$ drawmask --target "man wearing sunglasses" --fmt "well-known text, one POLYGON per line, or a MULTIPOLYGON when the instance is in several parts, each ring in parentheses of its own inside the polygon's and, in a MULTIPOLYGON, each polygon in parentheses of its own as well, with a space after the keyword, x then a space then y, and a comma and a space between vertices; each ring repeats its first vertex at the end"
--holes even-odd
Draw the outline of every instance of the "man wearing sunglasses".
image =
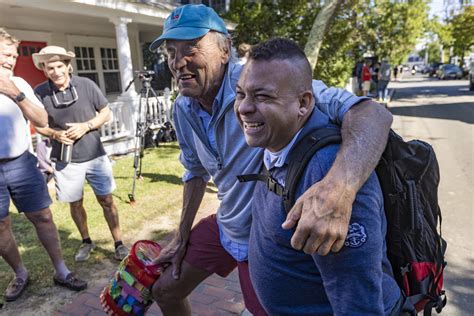
POLYGON ((100 139, 99 128, 109 120, 111 112, 106 99, 96 84, 90 79, 71 75, 72 70, 71 61, 76 55, 59 46, 46 46, 39 53, 33 54, 33 60, 36 67, 43 71, 48 80, 39 85, 35 89, 35 93, 42 102, 48 114, 49 127, 37 129, 42 134, 52 139, 52 149, 51 158, 54 162, 54 177, 56 184, 56 194, 59 201, 70 203, 71 215, 81 235, 83 241, 75 255, 75 261, 79 262, 88 260, 95 246, 90 237, 87 222, 87 215, 83 205, 83 190, 85 179, 89 182, 95 193, 97 200, 103 209, 103 213, 115 242, 115 259, 122 260, 128 253, 128 248, 124 246, 121 240, 118 211, 114 203, 112 195, 115 185, 111 165, 100 139), (70 162, 61 158, 61 152, 66 146, 72 146, 72 157, 70 162))

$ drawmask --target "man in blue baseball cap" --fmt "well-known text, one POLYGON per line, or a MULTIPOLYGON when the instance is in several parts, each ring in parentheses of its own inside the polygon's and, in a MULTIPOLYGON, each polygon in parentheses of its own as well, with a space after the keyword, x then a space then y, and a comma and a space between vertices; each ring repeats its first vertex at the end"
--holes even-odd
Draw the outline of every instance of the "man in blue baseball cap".
MULTIPOLYGON (((180 160, 185 168, 184 177, 183 209, 177 234, 155 262, 168 266, 153 287, 153 294, 164 315, 192 315, 187 297, 197 285, 213 273, 225 277, 237 266, 246 308, 254 315, 267 315, 257 297, 250 281, 247 258, 251 218, 251 204, 255 183, 238 184, 236 175, 258 173, 262 165, 263 149, 248 146, 233 110, 233 105, 237 95, 236 85, 243 67, 234 63, 231 57, 231 41, 224 22, 212 9, 202 5, 185 5, 174 10, 166 20, 163 32, 150 46, 152 52, 164 43, 170 69, 177 82, 180 94, 174 104, 174 122, 181 151, 180 160), (218 196, 221 203, 216 213, 192 225, 204 194, 207 183, 211 177, 218 189, 218 196)), ((317 107, 328 116, 333 123, 341 126, 343 141, 335 161, 325 178, 308 189, 294 205, 282 227, 294 230, 291 247, 309 254, 327 255, 330 251, 337 252, 342 248, 346 237, 352 206, 357 192, 367 179, 375 167, 385 146, 392 119, 391 114, 378 104, 367 98, 357 97, 342 89, 330 88, 320 81, 313 80, 313 92, 317 107)), ((266 124, 261 122, 246 122, 245 130, 257 137, 272 137, 266 124)), ((274 96, 258 91, 253 94, 261 102, 270 101, 274 96)))

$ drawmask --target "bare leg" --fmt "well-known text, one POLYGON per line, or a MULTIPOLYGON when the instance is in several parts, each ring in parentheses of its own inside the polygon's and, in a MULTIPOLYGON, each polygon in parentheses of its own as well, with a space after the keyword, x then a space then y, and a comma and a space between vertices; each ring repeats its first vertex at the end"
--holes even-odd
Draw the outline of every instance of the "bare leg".
POLYGON ((103 209, 104 216, 108 225, 112 235, 115 242, 121 241, 121 233, 120 229, 118 211, 114 203, 112 195, 108 194, 103 196, 96 196, 97 200, 103 209))
POLYGON ((26 217, 32 222, 35 227, 37 234, 38 238, 46 250, 54 266, 56 271, 56 275, 63 278, 70 272, 65 264, 62 256, 60 243, 58 234, 57 229, 53 220, 52 214, 49 208, 46 208, 36 212, 29 212, 25 213, 26 217))
POLYGON ((205 279, 212 274, 208 272, 194 267, 183 260, 181 268, 181 274, 179 279, 175 280, 172 276, 172 268, 166 269, 153 286, 153 295, 164 316, 191 316, 191 309, 187 297, 187 296, 205 279))
POLYGON ((0 254, 11 268, 13 269, 17 277, 21 277, 25 279, 28 273, 21 259, 16 242, 14 238, 13 233, 11 229, 11 220, 9 216, 8 216, 0 220, 0 254))
POLYGON ((90 237, 89 234, 87 222, 87 215, 85 210, 83 206, 83 199, 80 200, 75 202, 71 202, 70 205, 70 212, 73 219, 80 233, 82 238, 85 239, 90 237))

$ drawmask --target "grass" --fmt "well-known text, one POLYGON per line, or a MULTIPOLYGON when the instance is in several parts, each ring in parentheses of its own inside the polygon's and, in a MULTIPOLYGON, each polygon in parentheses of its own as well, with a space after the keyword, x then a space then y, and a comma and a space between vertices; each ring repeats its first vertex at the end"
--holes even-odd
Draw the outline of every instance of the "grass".
MULTIPOLYGON (((184 170, 178 160, 179 148, 176 143, 166 143, 157 148, 147 149, 144 156, 142 170, 143 179, 138 181, 135 192, 136 205, 132 206, 128 202, 128 194, 132 190, 133 170, 133 157, 129 156, 116 160, 113 166, 117 188, 113 194, 115 202, 119 211, 121 228, 124 241, 129 245, 139 239, 150 238, 158 241, 175 228, 179 221, 182 202, 182 186, 181 177, 184 170)), ((84 271, 90 277, 94 278, 93 270, 99 267, 102 261, 113 257, 113 240, 103 215, 102 210, 96 200, 91 188, 86 184, 84 195, 84 204, 88 217, 89 229, 91 237, 98 246, 88 262, 76 264, 73 259, 74 254, 81 242, 81 237, 69 213, 69 204, 54 201, 51 206, 55 222, 60 235, 63 255, 70 269, 84 271)), ((26 295, 44 293, 44 286, 52 286, 53 268, 48 256, 38 240, 33 226, 24 216, 11 207, 10 214, 12 220, 13 231, 25 265, 30 272, 31 282, 26 295)), ((13 275, 12 271, 3 259, 0 259, 0 297, 13 275)), ((54 191, 49 190, 54 200, 54 191)))

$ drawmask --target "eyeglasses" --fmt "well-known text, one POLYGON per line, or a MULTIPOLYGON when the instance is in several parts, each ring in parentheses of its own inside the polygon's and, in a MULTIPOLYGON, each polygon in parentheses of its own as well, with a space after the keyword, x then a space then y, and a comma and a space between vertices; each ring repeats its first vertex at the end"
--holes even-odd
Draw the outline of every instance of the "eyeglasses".
MULTIPOLYGON (((76 90, 74 86, 71 85, 70 89, 67 89, 72 92, 71 93, 72 100, 60 102, 57 97, 57 95, 59 92, 55 92, 54 89, 52 89, 53 93, 53 102, 55 107, 59 108, 63 108, 67 107, 71 105, 78 100, 78 95, 76 90)), ((62 93, 65 95, 65 93, 64 92, 60 92, 62 93)), ((66 91, 68 91, 67 90, 63 90, 66 91)))

